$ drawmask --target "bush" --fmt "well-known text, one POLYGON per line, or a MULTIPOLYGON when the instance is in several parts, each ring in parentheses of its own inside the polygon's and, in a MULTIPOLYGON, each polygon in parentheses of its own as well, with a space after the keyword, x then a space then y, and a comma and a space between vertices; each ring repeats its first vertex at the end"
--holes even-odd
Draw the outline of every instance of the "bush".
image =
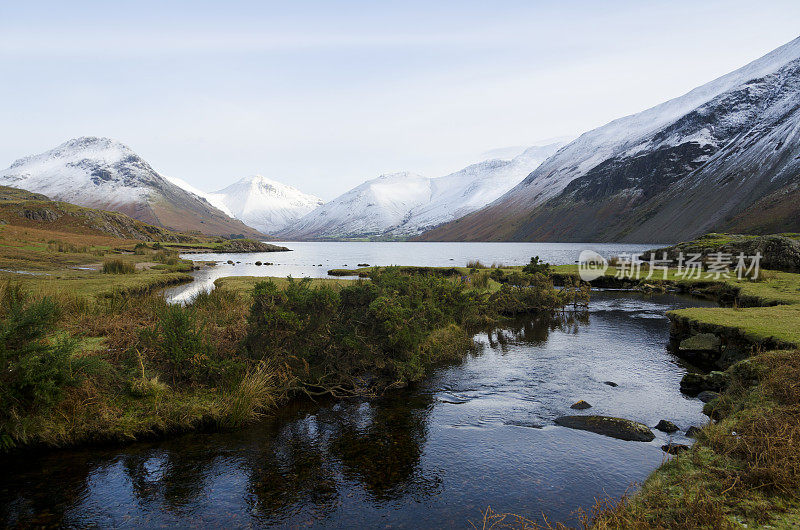
POLYGON ((165 306, 159 310, 156 325, 142 333, 143 343, 152 354, 152 361, 161 366, 173 383, 185 383, 194 384, 209 383, 213 384, 227 382, 233 375, 241 370, 242 366, 233 359, 224 359, 219 357, 212 343, 203 331, 203 327, 195 309, 191 306, 185 307, 177 304, 165 306))
POLYGON ((106 260, 103 264, 102 272, 108 274, 131 274, 135 273, 135 268, 134 264, 124 261, 120 259, 114 259, 110 260, 106 260))
POLYGON ((550 265, 540 260, 541 259, 537 256, 531 258, 530 263, 523 268, 523 272, 527 274, 549 274, 550 270, 550 265))
POLYGON ((244 348, 252 358, 275 360, 278 365, 284 365, 307 386, 325 390, 340 391, 356 386, 355 378, 367 373, 374 375, 377 387, 398 381, 413 381, 422 376, 427 366, 442 359, 452 359, 456 350, 466 354, 465 332, 477 324, 494 321, 502 314, 512 314, 529 310, 551 310, 564 305, 563 297, 543 275, 531 277, 526 288, 507 286, 491 296, 482 290, 468 288, 465 284, 425 271, 406 274, 398 267, 373 272, 371 281, 360 281, 340 289, 325 285, 312 287, 309 279, 298 281, 291 280, 284 290, 271 281, 258 283, 255 287, 244 348))
POLYGON ((59 315, 59 308, 52 299, 46 298, 30 302, 19 286, 7 285, 2 288, 0 303, 0 420, 4 421, 17 415, 27 414, 38 408, 48 407, 58 402, 65 387, 73 381, 70 371, 70 358, 76 343, 68 338, 54 338, 55 325, 59 315))

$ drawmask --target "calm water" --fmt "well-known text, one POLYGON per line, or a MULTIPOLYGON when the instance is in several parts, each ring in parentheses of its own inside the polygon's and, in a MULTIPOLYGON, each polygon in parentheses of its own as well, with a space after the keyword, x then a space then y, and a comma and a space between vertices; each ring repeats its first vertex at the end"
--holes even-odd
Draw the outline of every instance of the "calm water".
POLYGON ((526 317, 503 329, 477 337, 485 347, 458 365, 440 368, 421 384, 372 402, 353 400, 296 405, 282 412, 279 417, 236 433, 192 434, 164 441, 112 448, 65 451, 0 461, 0 525, 125 526, 221 526, 465 528, 485 507, 574 523, 574 510, 591 506, 595 497, 622 495, 632 483, 641 481, 666 458, 660 447, 671 438, 657 431, 653 443, 627 442, 553 425, 554 417, 570 413, 569 405, 581 398, 594 405, 587 413, 621 416, 653 426, 664 417, 683 429, 706 422, 700 401, 682 396, 677 389, 684 369, 665 349, 669 326, 665 310, 705 303, 673 295, 646 296, 632 293, 594 292, 588 315, 558 320, 526 317), (616 381, 616 389, 602 382, 616 381))
POLYGON ((327 271, 336 268, 355 268, 358 264, 381 265, 465 266, 469 260, 478 259, 485 264, 500 263, 508 265, 523 265, 529 263, 530 258, 537 255, 545 261, 554 265, 575 263, 582 250, 591 249, 608 258, 625 253, 637 253, 661 246, 657 243, 644 245, 580 243, 446 243, 404 242, 280 242, 276 244, 291 248, 291 252, 248 254, 192 254, 185 257, 198 261, 217 261, 217 267, 196 272, 194 282, 167 290, 165 294, 170 301, 181 302, 189 300, 200 291, 212 288, 215 279, 225 276, 264 276, 285 277, 290 275, 296 278, 309 277, 328 277, 327 271), (274 264, 256 266, 255 261, 274 264), (226 263, 233 260, 233 266, 226 263))

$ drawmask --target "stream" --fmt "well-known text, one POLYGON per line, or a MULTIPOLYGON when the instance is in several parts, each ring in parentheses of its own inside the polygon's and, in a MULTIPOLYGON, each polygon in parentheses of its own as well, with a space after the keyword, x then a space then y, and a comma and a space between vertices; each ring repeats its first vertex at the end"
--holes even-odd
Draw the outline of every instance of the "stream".
POLYGON ((659 447, 669 441, 692 443, 681 435, 689 426, 706 423, 701 401, 680 394, 678 384, 687 367, 665 349, 670 329, 665 310, 713 304, 673 294, 653 295, 613 291, 595 291, 587 314, 565 314, 558 318, 528 316, 475 338, 483 347, 460 363, 438 368, 422 382, 380 399, 300 402, 287 406, 276 416, 237 432, 188 434, 161 441, 48 452, 3 460, 0 481, 0 526, 52 525, 86 527, 222 526, 462 528, 481 521, 481 511, 491 506, 493 510, 575 524, 577 508, 590 509, 595 499, 609 495, 617 499, 669 457, 659 447), (656 430, 654 442, 628 442, 553 425, 555 417, 572 413, 613 415, 654 426, 661 418, 675 422, 682 430, 673 437, 656 430), (581 398, 593 405, 586 411, 571 411, 570 405, 581 398))

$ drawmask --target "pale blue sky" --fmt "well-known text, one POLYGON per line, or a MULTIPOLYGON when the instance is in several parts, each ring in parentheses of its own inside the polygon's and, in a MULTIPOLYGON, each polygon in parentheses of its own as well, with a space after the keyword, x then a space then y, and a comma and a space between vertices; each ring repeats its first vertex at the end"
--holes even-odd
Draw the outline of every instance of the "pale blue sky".
POLYGON ((22 156, 41 152, 77 135, 111 136, 131 146, 163 174, 179 177, 205 190, 216 190, 243 176, 258 172, 328 199, 380 173, 409 170, 434 177, 458 169, 492 148, 533 143, 544 138, 576 134, 674 97, 742 65, 800 35, 800 1, 646 1, 340 2, 25 2, 0 0, 0 167, 22 156))

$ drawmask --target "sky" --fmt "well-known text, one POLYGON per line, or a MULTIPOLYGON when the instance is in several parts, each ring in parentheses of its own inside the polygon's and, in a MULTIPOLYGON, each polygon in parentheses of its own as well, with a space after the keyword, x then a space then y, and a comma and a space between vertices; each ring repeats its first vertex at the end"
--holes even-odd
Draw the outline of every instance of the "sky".
POLYGON ((214 192, 247 175, 261 174, 329 200, 368 179, 390 172, 409 171, 439 177, 487 156, 492 149, 536 144, 547 138, 575 135, 677 96, 741 66, 800 35, 800 1, 737 1, 484 1, 242 2, 162 1, 48 2, 0 0, 0 168, 25 155, 40 153, 76 136, 108 136, 128 145, 164 175, 180 178, 203 190, 214 192))

